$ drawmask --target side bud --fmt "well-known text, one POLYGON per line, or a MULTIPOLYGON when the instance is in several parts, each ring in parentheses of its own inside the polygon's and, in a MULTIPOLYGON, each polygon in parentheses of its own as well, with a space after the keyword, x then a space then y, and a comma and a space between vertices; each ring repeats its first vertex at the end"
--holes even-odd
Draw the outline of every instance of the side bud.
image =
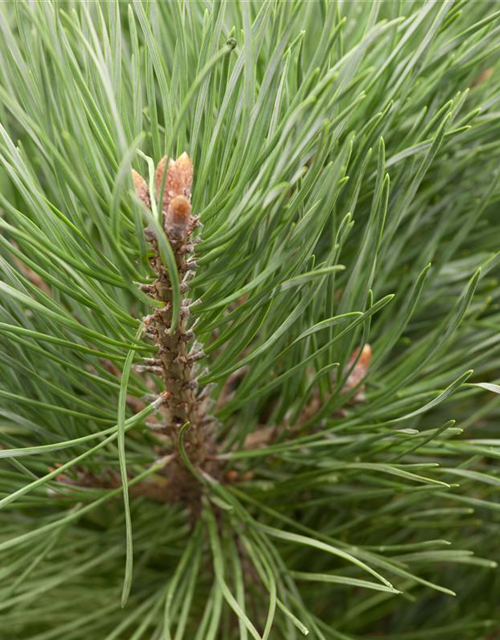
POLYGON ((132 168, 131 173, 136 195, 145 205, 149 209, 151 205, 149 190, 146 180, 136 171, 132 168))
MULTIPOLYGON (((360 384, 367 374, 370 364, 372 356, 372 350, 370 345, 366 343, 361 351, 359 355, 359 348, 357 348, 353 351, 345 369, 349 370, 353 365, 356 362, 353 369, 346 380, 342 393, 346 393, 350 391, 360 384)), ((364 387, 361 387, 354 397, 354 400, 362 400, 364 397, 364 387)))

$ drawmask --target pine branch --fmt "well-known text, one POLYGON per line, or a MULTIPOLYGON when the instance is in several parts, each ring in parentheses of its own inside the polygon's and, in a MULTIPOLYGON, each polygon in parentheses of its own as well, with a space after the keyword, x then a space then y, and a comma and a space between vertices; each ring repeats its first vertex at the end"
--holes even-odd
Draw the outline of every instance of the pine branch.
MULTIPOLYGON (((157 166, 155 179, 156 189, 155 197, 161 204, 163 228, 172 248, 178 273, 183 274, 180 318, 173 329, 173 295, 167 265, 163 264, 156 237, 150 228, 146 229, 146 237, 154 252, 149 262, 156 276, 154 283, 143 287, 148 296, 164 304, 145 319, 148 337, 153 341, 158 350, 158 356, 136 367, 137 372, 150 372, 161 377, 163 381, 165 420, 164 432, 177 447, 180 428, 186 423, 190 424, 186 444, 192 464, 214 475, 218 475, 219 469, 213 458, 215 451, 215 419, 209 412, 210 399, 198 382, 198 361, 206 356, 197 344, 195 332, 189 326, 191 300, 184 296, 189 290, 188 280, 196 272, 196 263, 192 256, 194 249, 193 232, 199 225, 198 217, 192 215, 191 194, 193 175, 193 165, 187 154, 183 153, 176 161, 164 157, 157 166)), ((195 479, 178 459, 175 464, 170 464, 167 469, 172 500, 185 500, 198 502, 200 489, 195 479)), ((148 209, 151 205, 151 196, 146 180, 133 170, 132 175, 137 196, 148 209)))

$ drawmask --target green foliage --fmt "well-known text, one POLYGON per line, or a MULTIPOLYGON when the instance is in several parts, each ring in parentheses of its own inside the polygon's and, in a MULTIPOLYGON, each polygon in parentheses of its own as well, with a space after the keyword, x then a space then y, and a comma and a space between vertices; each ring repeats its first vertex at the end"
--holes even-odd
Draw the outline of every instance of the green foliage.
MULTIPOLYGON (((204 1, 35 1, 3 2, 0 7, 0 637, 12 640, 170 640, 297 639, 307 633, 316 640, 384 637, 393 640, 491 638, 500 627, 497 529, 500 506, 496 420, 500 417, 498 273, 500 118, 500 5, 493 2, 204 1), (157 223, 132 194, 131 167, 147 177, 164 153, 174 158, 186 149, 195 164, 193 209, 205 224, 195 253, 199 267, 190 285, 196 334, 207 355, 200 365, 200 383, 210 387, 218 422, 218 456, 242 481, 225 483, 192 467, 180 434, 181 458, 197 477, 203 501, 196 523, 185 506, 133 496, 134 483, 161 481, 165 460, 157 460, 166 443, 151 425, 162 383, 153 388, 132 366, 155 354, 153 345, 141 338, 142 318, 155 309, 138 285, 152 281, 143 226, 157 223), (373 352, 363 403, 355 400, 359 387, 345 394, 351 353, 368 342, 373 352), (55 477, 77 478, 77 473, 120 473, 126 489, 61 484, 55 477), (270 425, 278 427, 273 441, 250 449, 244 439, 270 425), (244 367, 245 376, 228 397, 227 378, 244 367), (319 409, 303 421, 304 410, 319 399, 319 409)), ((167 241, 161 249, 177 294, 179 283, 167 241)))

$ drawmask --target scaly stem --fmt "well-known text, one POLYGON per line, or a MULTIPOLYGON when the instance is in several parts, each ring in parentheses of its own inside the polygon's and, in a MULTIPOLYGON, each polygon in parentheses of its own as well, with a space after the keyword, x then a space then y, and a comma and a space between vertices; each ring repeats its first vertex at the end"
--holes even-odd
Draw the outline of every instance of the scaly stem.
MULTIPOLYGON (((188 346, 196 344, 194 333, 188 326, 190 300, 181 298, 181 314, 176 327, 172 332, 173 309, 172 288, 167 268, 163 264, 155 236, 147 230, 146 236, 153 249, 151 265, 156 275, 156 281, 144 289, 154 299, 164 304, 145 320, 148 334, 158 348, 158 358, 142 366, 142 370, 149 370, 162 377, 165 393, 166 433, 177 447, 179 430, 185 422, 191 424, 184 442, 191 461, 196 467, 203 468, 212 474, 217 473, 213 459, 215 444, 214 419, 209 415, 208 406, 209 399, 197 382, 197 360, 203 358, 204 353, 188 346)), ((159 163, 156 174, 156 190, 161 202, 164 229, 173 251, 178 272, 183 279, 181 294, 185 294, 188 288, 186 280, 196 267, 196 263, 189 256, 194 248, 189 238, 199 222, 191 213, 191 190, 193 170, 189 157, 184 153, 175 161, 169 160, 168 167, 165 158, 159 163)), ((167 468, 173 499, 193 501, 200 492, 192 475, 187 471, 179 458, 167 468)), ((133 177, 137 195, 146 206, 150 207, 150 195, 146 181, 134 171, 133 177)))

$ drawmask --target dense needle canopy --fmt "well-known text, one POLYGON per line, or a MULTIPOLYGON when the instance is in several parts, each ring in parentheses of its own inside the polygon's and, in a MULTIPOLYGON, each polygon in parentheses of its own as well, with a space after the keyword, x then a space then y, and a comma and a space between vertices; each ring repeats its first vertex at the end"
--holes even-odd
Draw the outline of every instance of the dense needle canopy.
POLYGON ((494 2, 400 0, 396 1, 80 1, 27 0, 0 4, 0 638, 7 640, 259 640, 387 638, 391 640, 494 639, 500 627, 498 574, 500 363, 499 307, 500 5, 494 2), (193 462, 196 424, 162 430, 162 377, 154 373, 157 351, 144 319, 164 304, 146 293, 155 277, 146 227, 156 233, 157 249, 171 289, 171 327, 192 332, 196 393, 203 393, 210 413, 211 465, 193 462), (176 159, 186 151, 194 167, 191 208, 204 225, 193 232, 192 279, 179 272, 179 252, 162 233, 162 207, 144 205, 133 190, 132 169, 155 191, 155 168, 163 156, 176 159), (168 500, 169 489, 182 469, 197 500, 168 500))

